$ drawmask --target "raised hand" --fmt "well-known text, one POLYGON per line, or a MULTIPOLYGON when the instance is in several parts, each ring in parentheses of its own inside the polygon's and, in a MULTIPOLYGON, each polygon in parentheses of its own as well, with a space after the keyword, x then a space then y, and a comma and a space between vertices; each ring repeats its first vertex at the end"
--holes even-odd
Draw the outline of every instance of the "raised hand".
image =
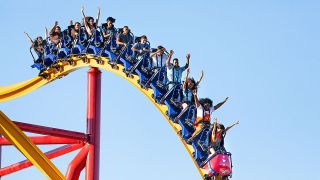
POLYGON ((187 53, 186 57, 189 61, 190 57, 190 53, 187 53))
POLYGON ((169 55, 173 55, 174 53, 173 49, 172 51, 171 49, 169 55))
POLYGON ((202 69, 201 73, 201 77, 202 79, 204 75, 204 71, 202 69))

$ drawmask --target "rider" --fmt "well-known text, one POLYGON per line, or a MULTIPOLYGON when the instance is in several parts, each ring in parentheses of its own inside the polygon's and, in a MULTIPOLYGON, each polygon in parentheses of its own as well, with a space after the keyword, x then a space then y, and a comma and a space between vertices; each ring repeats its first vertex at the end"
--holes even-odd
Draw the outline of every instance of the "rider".
POLYGON ((212 100, 208 98, 206 98, 198 100, 197 94, 197 90, 194 90, 193 92, 195 104, 197 109, 197 115, 195 120, 194 123, 195 130, 191 137, 186 141, 188 142, 186 143, 191 144, 194 138, 202 132, 203 128, 208 128, 210 125, 211 113, 221 107, 228 99, 228 97, 224 100, 214 106, 212 100))
POLYGON ((34 61, 36 62, 34 63, 43 63, 44 54, 46 43, 41 36, 37 37, 33 42, 32 38, 31 38, 28 33, 24 32, 27 37, 29 40, 31 44, 31 46, 34 50, 38 56, 38 59, 34 61))
POLYGON ((108 47, 105 49, 110 50, 110 48, 117 46, 115 44, 115 38, 117 30, 116 29, 114 26, 115 20, 117 20, 112 17, 108 17, 106 21, 107 21, 106 26, 102 25, 102 31, 104 39, 104 41, 107 45, 108 47))
MULTIPOLYGON (((121 31, 120 29, 119 32, 119 33, 116 39, 116 44, 118 45, 117 49, 118 53, 121 53, 118 51, 124 50, 123 48, 125 48, 131 45, 133 41, 133 38, 131 34, 130 35, 130 30, 128 26, 124 26, 121 31)), ((125 50, 125 52, 127 53, 122 53, 123 57, 128 54, 128 49, 125 50)))
POLYGON ((57 33, 60 39, 62 37, 62 33, 61 28, 58 24, 58 21, 55 21, 55 23, 51 30, 50 31, 50 35, 49 33, 50 37, 51 37, 53 33, 57 33))
POLYGON ((226 128, 225 128, 223 124, 221 124, 217 123, 217 118, 214 119, 213 128, 212 126, 211 131, 209 134, 209 150, 211 154, 213 154, 217 151, 226 151, 224 147, 224 139, 226 135, 226 132, 236 125, 239 124, 239 121, 238 121, 231 125, 226 128))
POLYGON ((83 17, 83 21, 86 31, 89 36, 90 37, 94 35, 96 30, 97 30, 99 20, 100 16, 100 7, 98 7, 98 12, 96 20, 96 22, 94 22, 94 18, 89 16, 90 17, 86 17, 84 13, 84 6, 83 8, 82 6, 81 11, 83 17))
POLYGON ((203 78, 204 74, 203 70, 201 73, 200 79, 196 82, 195 81, 193 78, 189 78, 190 70, 190 68, 187 69, 187 74, 185 78, 185 80, 182 87, 183 93, 183 102, 182 106, 184 110, 188 105, 194 104, 195 101, 194 100, 193 91, 197 91, 197 89, 199 85, 203 78))
POLYGON ((174 85, 182 83, 181 82, 182 73, 189 67, 190 54, 187 54, 186 57, 186 62, 185 66, 181 67, 179 65, 179 60, 176 58, 173 59, 173 64, 171 64, 171 58, 174 52, 175 51, 171 50, 170 51, 166 64, 167 68, 168 90, 170 90, 174 85))
POLYGON ((133 57, 134 59, 140 56, 147 55, 150 51, 150 46, 147 42, 147 37, 144 35, 143 34, 140 38, 140 42, 135 43, 131 49, 133 52, 133 57))
POLYGON ((176 122, 177 123, 179 118, 187 111, 187 107, 189 107, 194 104, 195 100, 194 101, 193 91, 197 91, 197 89, 200 83, 203 78, 204 74, 204 72, 202 71, 200 79, 196 82, 194 79, 195 78, 189 78, 190 70, 190 68, 187 69, 187 74, 185 78, 185 80, 182 86, 182 92, 183 96, 182 101, 182 110, 179 115, 175 118, 174 122, 176 122))
POLYGON ((151 69, 156 68, 160 68, 164 66, 165 66, 167 58, 169 57, 167 55, 168 53, 164 47, 162 46, 158 46, 156 51, 150 54, 151 61, 149 67, 151 69))

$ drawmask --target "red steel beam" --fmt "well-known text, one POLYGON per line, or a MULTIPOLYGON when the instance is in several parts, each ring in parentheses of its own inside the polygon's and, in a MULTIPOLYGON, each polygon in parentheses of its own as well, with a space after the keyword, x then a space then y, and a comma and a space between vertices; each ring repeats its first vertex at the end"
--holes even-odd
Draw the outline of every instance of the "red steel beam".
POLYGON ((70 163, 67 170, 66 175, 66 179, 69 180, 74 180, 79 179, 80 174, 84 167, 85 167, 86 163, 87 155, 89 150, 89 146, 87 145, 85 145, 75 157, 70 163))
MULTIPOLYGON (((50 159, 55 158, 59 156, 63 155, 83 147, 83 144, 75 144, 73 145, 66 145, 55 149, 47 152, 44 154, 50 159)), ((18 171, 29 167, 33 165, 29 160, 25 160, 20 162, 19 162, 6 167, 0 169, 0 176, 2 176, 10 174, 18 171)))
MULTIPOLYGON (((28 138, 35 144, 39 145, 56 144, 79 144, 84 143, 84 141, 73 139, 68 138, 64 138, 52 136, 33 136, 28 138)), ((12 143, 5 138, 4 137, 0 137, 0 145, 12 145, 12 143)))
POLYGON ((99 180, 99 170, 100 148, 100 121, 101 99, 101 71, 97 68, 90 68, 88 72, 87 99, 87 133, 90 137, 90 141, 86 143, 90 144, 90 148, 87 159, 86 166, 86 180, 99 180))
POLYGON ((15 124, 22 130, 28 132, 46 135, 56 136, 61 137, 75 139, 83 141, 84 141, 88 138, 86 138, 86 134, 79 132, 72 131, 55 128, 37 125, 19 122, 14 121, 15 124))

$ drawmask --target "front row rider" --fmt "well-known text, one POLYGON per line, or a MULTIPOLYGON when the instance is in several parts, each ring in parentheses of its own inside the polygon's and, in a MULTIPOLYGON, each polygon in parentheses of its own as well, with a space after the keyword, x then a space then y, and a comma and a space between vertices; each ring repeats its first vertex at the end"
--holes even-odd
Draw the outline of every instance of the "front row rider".
POLYGON ((239 124, 239 121, 238 121, 231 125, 226 128, 225 128, 223 124, 221 124, 217 123, 217 118, 215 118, 213 124, 211 131, 209 134, 209 143, 208 145, 210 154, 214 154, 215 152, 220 151, 224 152, 226 151, 224 147, 224 139, 226 135, 226 132, 236 125, 239 124))

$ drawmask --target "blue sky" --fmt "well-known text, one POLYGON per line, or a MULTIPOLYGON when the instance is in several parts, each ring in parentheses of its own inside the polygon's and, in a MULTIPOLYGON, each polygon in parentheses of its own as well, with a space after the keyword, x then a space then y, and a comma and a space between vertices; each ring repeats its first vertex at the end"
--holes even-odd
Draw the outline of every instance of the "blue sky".
MULTIPOLYGON (((240 119, 240 125, 231 130, 226 137, 226 149, 233 153, 234 179, 245 180, 292 179, 319 179, 318 168, 320 145, 318 138, 320 89, 319 82, 320 57, 319 53, 320 31, 320 2, 315 0, 298 1, 294 0, 262 0, 258 1, 246 0, 217 1, 213 0, 187 1, 146 1, 142 0, 130 1, 74 1, 0 1, 0 15, 2 22, 0 33, 2 42, 0 46, 1 59, 0 86, 12 84, 32 78, 37 74, 36 70, 30 69, 32 59, 28 52, 30 45, 24 36, 23 31, 29 32, 32 37, 44 34, 44 27, 51 28, 57 19, 62 28, 66 27, 69 20, 80 21, 80 8, 84 5, 86 15, 96 16, 97 6, 101 6, 101 23, 109 16, 115 17, 117 28, 127 24, 135 35, 146 34, 153 47, 160 44, 175 51, 175 56, 184 64, 186 52, 191 52, 191 75, 197 79, 202 69, 206 74, 199 90, 199 96, 212 98, 216 103, 227 96, 230 100, 213 115, 226 125, 240 119)), ((184 179, 189 180, 201 179, 189 156, 171 128, 162 116, 142 94, 121 78, 111 73, 103 71, 100 179, 184 179)), ((0 104, 0 109, 14 120, 85 132, 86 100, 86 69, 82 69, 21 98, 0 104)), ((14 148, 4 147, 3 152, 3 164, 9 164, 24 159, 14 148)), ((35 168, 30 168, 13 175, 6 176, 2 179, 19 179, 32 174, 33 179, 44 179, 43 175, 35 168)), ((75 153, 52 160, 64 174, 68 163, 75 153)), ((40 147, 45 151, 51 147, 40 147)))

